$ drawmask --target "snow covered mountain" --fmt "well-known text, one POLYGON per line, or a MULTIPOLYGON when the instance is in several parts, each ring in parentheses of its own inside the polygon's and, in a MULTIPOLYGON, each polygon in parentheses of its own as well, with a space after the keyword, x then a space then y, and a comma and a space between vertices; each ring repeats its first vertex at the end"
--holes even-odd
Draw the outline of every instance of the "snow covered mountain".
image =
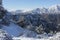
MULTIPOLYGON (((14 20, 12 22, 13 14, 12 14, 13 12, 11 13, 11 12, 4 11, 4 9, 1 11, 1 10, 0 11, 1 13, 0 14, 1 19, 0 19, 0 29, 2 29, 2 30, 0 30, 0 31, 4 30, 4 31, 6 31, 6 33, 8 33, 9 35, 13 37, 14 40, 14 37, 16 38, 17 37, 21 38, 21 40, 22 40, 26 38, 26 39, 35 40, 35 38, 48 38, 49 36, 48 34, 42 34, 42 35, 39 35, 35 31, 32 31, 32 30, 28 30, 28 28, 30 27, 30 28, 33 28, 31 26, 28 26, 29 24, 27 23, 27 21, 29 21, 30 24, 32 25, 32 24, 34 24, 34 26, 33 27, 35 27, 35 24, 37 24, 39 22, 37 19, 38 19, 38 17, 40 18, 40 16, 37 15, 28 15, 28 16, 26 15, 24 17, 26 17, 26 16, 28 17, 28 20, 26 20, 26 22, 25 21, 24 19, 22 19, 22 23, 24 23, 24 22, 27 23, 28 25, 27 25, 28 27, 27 27, 27 29, 23 28, 21 26, 17 25, 17 23, 14 22, 14 20), (31 24, 29 20, 31 20, 31 24), (26 37, 22 39, 22 37, 26 37), (37 23, 34 22, 38 21, 37 23), (30 38, 27 38, 27 37, 30 37, 30 38), (31 37, 33 38, 31 39, 31 37), (33 17, 35 17, 33 18, 33 17), (30 18, 32 18, 30 19, 30 18), (2 12, 3 11, 3 12, 2 12), (4 14, 4 15, 3 14, 4 14), (32 19, 32 20, 31 19, 32 19)), ((47 13, 48 14, 48 13, 60 13, 60 6, 59 5, 56 5, 48 8, 44 8, 44 7, 43 8, 37 8, 30 11, 28 12, 23 12, 21 10, 18 10, 13 13, 16 14, 16 15, 14 15, 14 18, 17 14, 19 14, 19 13, 43 14, 43 13, 47 13)), ((4 34, 1 32, 2 34, 0 34, 1 37, 2 37, 2 35, 4 36, 4 34)), ((57 36, 57 39, 59 39, 60 40, 59 38, 60 36, 55 35, 57 36)), ((55 39, 53 39, 53 38, 56 38, 55 36, 54 37, 52 37, 53 40, 55 40, 55 39)), ((46 21, 42 20, 43 23, 46 21)), ((15 19, 20 17, 18 16, 15 19)), ((36 39, 36 40, 40 40, 40 39, 36 39)), ((41 40, 44 40, 44 39, 41 39, 41 40)), ((46 39, 46 40, 49 40, 49 39, 46 39)), ((20 18, 19 20, 21 20, 20 18)), ((39 19, 40 21, 41 19, 39 19)), ((40 22, 40 23, 42 23, 40 22)), ((8 35, 6 34, 6 35, 8 35)), ((4 40, 4 39, 2 38, 4 40)), ((1 9, 2 9, 2 8, 1 9)), ((27 19, 27 18, 26 18, 27 19)), ((44 24, 45 25, 45 24, 44 24)), ((25 26, 24 26, 25 27, 25 26)), ((49 26, 50 27, 50 26, 49 26)), ((33 29, 34 30, 34 29, 33 29)), ((41 30, 40 30, 41 31, 41 30)), ((60 34, 60 33, 59 33, 60 34)), ((52 35, 53 36, 53 35, 52 35)), ((0 39, 1 39, 1 38, 0 39)), ((20 40, 20 39, 19 39, 20 40)))
POLYGON ((42 7, 30 10, 31 11, 26 11, 24 12, 23 10, 19 10, 13 11, 10 13, 15 14, 26 13, 24 14, 28 13, 27 14, 29 13, 34 14, 38 13, 36 14, 42 14, 43 13, 47 14, 51 13, 55 14, 53 13, 60 13, 60 5, 54 5, 47 8, 43 7, 42 7))
POLYGON ((33 10, 32 9, 32 13, 36 13, 40 14, 44 13, 48 13, 48 9, 43 7, 41 8, 37 8, 33 10))
POLYGON ((50 7, 49 8, 49 12, 52 13, 60 13, 60 5, 54 5, 50 7))
POLYGON ((11 14, 16 15, 24 12, 22 11, 24 10, 17 10, 15 11, 11 11, 11 14))
POLYGON ((18 10, 15 12, 16 14, 19 13, 26 13, 37 14, 35 13, 39 14, 46 13, 44 14, 54 13, 52 14, 56 13, 60 13, 60 5, 55 5, 51 6, 48 8, 43 7, 30 10, 30 11, 23 12, 22 10, 22 12, 18 10))

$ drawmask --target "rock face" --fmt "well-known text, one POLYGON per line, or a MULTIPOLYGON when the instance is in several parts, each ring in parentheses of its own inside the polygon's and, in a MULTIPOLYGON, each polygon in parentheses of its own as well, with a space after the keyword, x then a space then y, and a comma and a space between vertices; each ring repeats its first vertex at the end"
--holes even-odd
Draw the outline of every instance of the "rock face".
POLYGON ((0 0, 0 5, 2 5, 2 0, 0 0))
POLYGON ((6 11, 2 5, 2 0, 0 0, 0 19, 4 16, 5 12, 6 11))
POLYGON ((5 32, 5 31, 0 29, 0 40, 12 40, 12 37, 5 32))
POLYGON ((1 6, 0 7, 0 18, 1 20, 6 13, 6 10, 1 6))

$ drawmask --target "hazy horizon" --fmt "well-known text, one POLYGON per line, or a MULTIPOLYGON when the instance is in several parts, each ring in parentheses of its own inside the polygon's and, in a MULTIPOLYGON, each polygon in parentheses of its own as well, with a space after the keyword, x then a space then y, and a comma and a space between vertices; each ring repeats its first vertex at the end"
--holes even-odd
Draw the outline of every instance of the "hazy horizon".
POLYGON ((27 10, 25 11, 29 10, 42 7, 49 7, 53 5, 60 4, 60 0, 3 0, 3 4, 4 8, 10 11, 14 10, 12 11, 17 10, 27 10))

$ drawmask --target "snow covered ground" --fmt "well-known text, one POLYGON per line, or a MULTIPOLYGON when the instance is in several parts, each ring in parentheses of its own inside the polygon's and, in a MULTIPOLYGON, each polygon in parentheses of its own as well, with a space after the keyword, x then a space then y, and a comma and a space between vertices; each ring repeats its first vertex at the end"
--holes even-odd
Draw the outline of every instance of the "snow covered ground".
POLYGON ((45 38, 40 38, 42 39, 37 38, 33 38, 21 37, 13 37, 13 40, 60 40, 60 32, 55 35, 51 37, 45 38))
POLYGON ((4 26, 0 29, 4 30, 10 35, 14 37, 21 36, 31 37, 35 37, 37 34, 35 32, 25 29, 22 28, 16 24, 12 22, 10 22, 9 26, 1 25, 4 26))
MULTIPOLYGON (((40 35, 39 35, 32 31, 25 29, 24 29, 20 27, 16 24, 12 22, 11 21, 9 26, 7 26, 3 25, 2 30, 6 31, 6 32, 14 38, 11 39, 16 40, 60 40, 60 32, 58 33, 56 33, 56 35, 49 37, 47 37, 49 36, 44 34, 40 35), (38 38, 38 36, 41 36, 43 38, 38 38), (18 38, 18 36, 19 36, 19 37, 18 38)), ((0 38, 0 40, 1 39, 3 38, 0 38)), ((1 36, 1 33, 0 35, 1 36)))

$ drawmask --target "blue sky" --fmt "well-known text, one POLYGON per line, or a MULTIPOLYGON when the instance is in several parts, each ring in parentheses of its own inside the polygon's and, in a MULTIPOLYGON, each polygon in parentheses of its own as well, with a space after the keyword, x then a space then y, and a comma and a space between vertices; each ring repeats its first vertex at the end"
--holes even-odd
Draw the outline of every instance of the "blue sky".
POLYGON ((29 10, 42 7, 48 7, 56 4, 60 4, 60 0, 3 0, 3 7, 4 5, 5 9, 10 10, 21 10, 19 9, 24 10, 29 10))

